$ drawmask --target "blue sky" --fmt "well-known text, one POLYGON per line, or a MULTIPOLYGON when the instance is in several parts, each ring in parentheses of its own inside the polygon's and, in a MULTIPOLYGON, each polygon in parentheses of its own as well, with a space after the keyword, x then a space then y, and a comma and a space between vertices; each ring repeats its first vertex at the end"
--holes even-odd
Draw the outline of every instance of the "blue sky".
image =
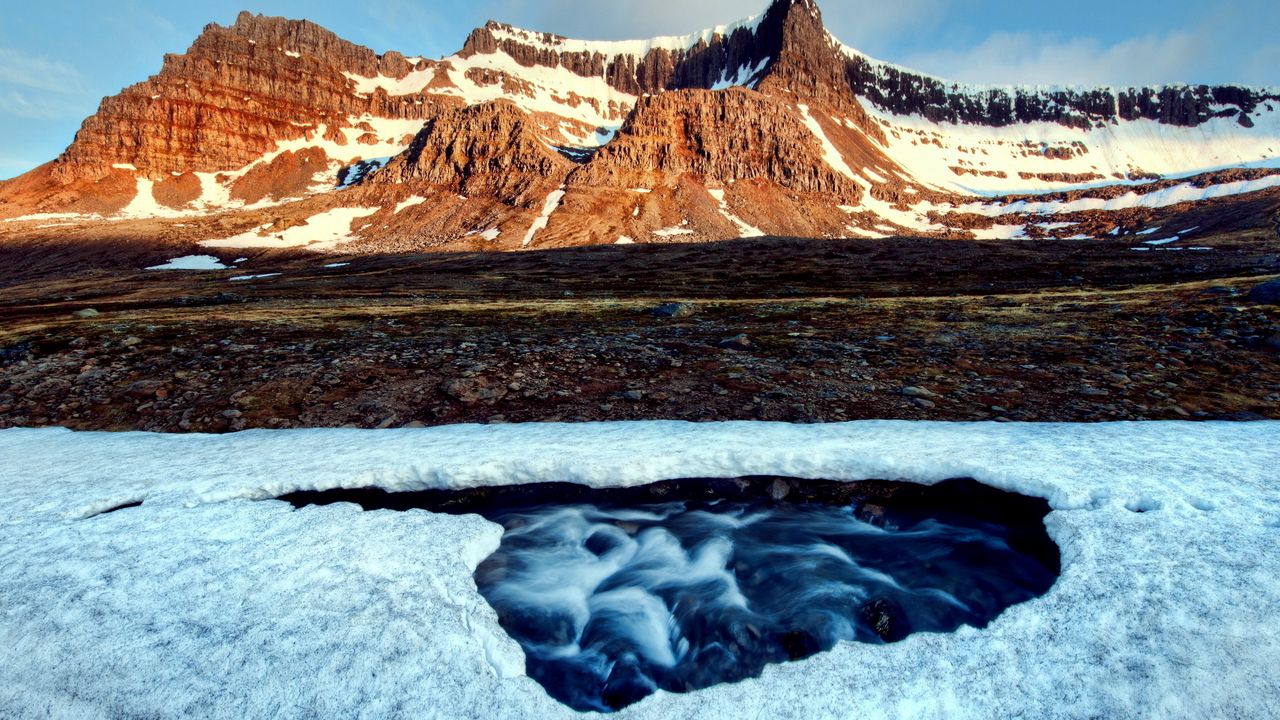
MULTIPOLYGON (((767 0, 642 0, 474 0, 468 3, 401 0, 325 3, 294 0, 208 0, 183 4, 166 0, 3 0, 6 7, 0 14, 0 178, 16 175, 56 156, 71 140, 83 119, 94 112, 100 99, 158 71, 164 53, 184 51, 206 23, 230 24, 240 10, 311 19, 353 41, 376 49, 439 57, 457 51, 469 30, 490 18, 576 37, 615 39, 680 34, 760 12, 767 0)), ((1280 85, 1280 3, 1273 0, 1068 0, 1041 2, 1010 0, 820 0, 830 29, 845 42, 878 57, 953 79, 976 82, 1064 84, 1236 83, 1280 85)))

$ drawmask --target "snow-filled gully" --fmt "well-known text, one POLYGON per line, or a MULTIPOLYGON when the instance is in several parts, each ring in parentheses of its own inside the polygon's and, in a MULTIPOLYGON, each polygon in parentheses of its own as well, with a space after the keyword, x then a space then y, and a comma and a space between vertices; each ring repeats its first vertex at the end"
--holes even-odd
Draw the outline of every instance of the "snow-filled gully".
MULTIPOLYGON (((1280 635, 1274 628, 1280 613, 1280 422, 1053 425, 873 421, 833 425, 669 422, 471 426, 385 431, 254 431, 219 437, 28 430, 0 431, 0 695, 0 717, 67 717, 580 717, 536 682, 537 659, 508 634, 477 582, 506 543, 503 526, 474 514, 365 510, 352 502, 300 509, 274 499, 294 493, 370 488, 399 493, 561 482, 596 488, 635 488, 676 477, 776 477, 853 482, 879 478, 933 486, 957 477, 1048 502, 1043 528, 1060 551, 1061 571, 1048 592, 1006 608, 982 629, 967 623, 950 632, 917 632, 895 643, 841 642, 802 661, 765 664, 760 676, 690 692, 659 690, 617 712, 617 718, 733 717, 744 713, 781 717, 1134 717, 1280 717, 1280 635)), ((557 525, 562 531, 608 524, 620 546, 641 545, 622 520, 578 510, 557 525)), ((718 554, 674 553, 691 574, 715 567, 718 554)), ((689 514, 668 513, 647 522, 673 536, 689 514)), ((713 521, 700 515, 690 532, 709 532, 713 521)), ((735 533, 735 552, 749 544, 735 533)))
POLYGON ((659 690, 686 692, 760 676, 766 664, 805 659, 845 641, 896 642, 915 632, 952 632, 962 625, 984 627, 1008 606, 1043 595, 1058 575, 1060 554, 1044 530, 1047 502, 991 489, 971 481, 953 481, 930 487, 899 483, 842 483, 769 478, 686 480, 617 491, 558 484, 503 489, 390 493, 375 489, 295 493, 281 498, 299 509, 348 501, 368 510, 424 510, 457 514, 478 513, 505 528, 501 547, 478 566, 475 576, 479 591, 497 611, 501 625, 526 651, 528 673, 555 698, 577 710, 611 712, 639 701, 659 690))

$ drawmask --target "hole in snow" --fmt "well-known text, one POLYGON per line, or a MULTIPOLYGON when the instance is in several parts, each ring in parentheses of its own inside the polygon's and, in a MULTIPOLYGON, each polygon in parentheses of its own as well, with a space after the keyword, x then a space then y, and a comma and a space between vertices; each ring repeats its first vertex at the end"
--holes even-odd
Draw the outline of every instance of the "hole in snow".
POLYGON ((558 700, 578 710, 614 711, 657 691, 685 692, 759 676, 767 664, 797 660, 831 649, 838 641, 895 642, 915 632, 950 632, 965 624, 983 628, 1009 606, 1043 595, 1061 570, 1058 549, 1045 530, 1046 501, 994 490, 971 480, 952 480, 933 487, 887 482, 842 483, 766 477, 729 480, 683 480, 630 489, 596 490, 565 484, 394 494, 375 489, 296 493, 279 498, 299 507, 351 501, 368 510, 427 510, 457 514, 478 513, 506 528, 500 548, 477 568, 475 580, 504 627, 525 649, 528 673, 558 700))
POLYGON ((1156 511, 1162 509, 1162 503, 1154 499, 1145 496, 1132 499, 1126 503, 1125 507, 1130 511, 1139 514, 1156 511))
POLYGON ((91 511, 84 515, 83 519, 89 519, 117 512, 123 510, 141 507, 144 501, 133 501, 121 504, 114 504, 99 510, 91 511))

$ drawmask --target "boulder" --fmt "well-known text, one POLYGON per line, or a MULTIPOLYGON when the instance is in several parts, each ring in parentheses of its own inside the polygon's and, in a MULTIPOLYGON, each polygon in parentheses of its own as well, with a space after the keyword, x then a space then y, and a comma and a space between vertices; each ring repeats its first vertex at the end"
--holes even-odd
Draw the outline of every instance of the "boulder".
POLYGON ((1254 287, 1246 298, 1248 302, 1259 304, 1280 305, 1280 280, 1273 280, 1254 287))

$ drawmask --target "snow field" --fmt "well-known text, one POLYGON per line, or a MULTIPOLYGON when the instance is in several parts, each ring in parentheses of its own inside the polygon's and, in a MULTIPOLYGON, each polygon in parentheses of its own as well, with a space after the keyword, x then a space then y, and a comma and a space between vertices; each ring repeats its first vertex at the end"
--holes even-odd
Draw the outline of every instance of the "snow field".
POLYGON ((1009 717, 1268 717, 1280 714, 1280 637, 1270 630, 1280 613, 1280 478, 1280 423, 1132 423, 1089 425, 950 424, 876 421, 837 425, 629 423, 470 426, 388 431, 258 431, 216 437, 22 430, 0 431, 0 668, 0 717, 245 716, 578 717, 522 674, 523 655, 474 588, 471 572, 497 545, 501 530, 476 516, 440 516, 421 511, 362 513, 349 504, 299 510, 269 499, 291 491, 378 486, 393 490, 565 481, 597 486, 632 486, 665 479, 769 474, 848 480, 878 478, 930 483, 965 475, 999 488, 1047 498, 1054 510, 1045 522, 1062 551, 1063 575, 1047 595, 1004 612, 987 630, 915 636, 892 646, 847 644, 803 662, 769 667, 761 678, 684 695, 659 693, 620 713, 621 718, 733 717, 749 706, 762 716, 968 718, 1009 717), (97 514, 140 499, 141 507, 97 514))

